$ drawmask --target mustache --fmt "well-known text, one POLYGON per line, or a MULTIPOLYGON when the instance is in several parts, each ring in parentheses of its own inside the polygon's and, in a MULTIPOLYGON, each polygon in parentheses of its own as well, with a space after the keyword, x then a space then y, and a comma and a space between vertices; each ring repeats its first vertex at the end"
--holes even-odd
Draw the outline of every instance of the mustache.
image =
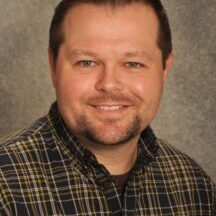
POLYGON ((118 94, 114 93, 116 94, 109 94, 103 95, 93 96, 89 98, 88 97, 87 103, 94 104, 104 103, 109 102, 115 102, 122 103, 135 104, 137 103, 136 99, 130 97, 122 94, 118 94))

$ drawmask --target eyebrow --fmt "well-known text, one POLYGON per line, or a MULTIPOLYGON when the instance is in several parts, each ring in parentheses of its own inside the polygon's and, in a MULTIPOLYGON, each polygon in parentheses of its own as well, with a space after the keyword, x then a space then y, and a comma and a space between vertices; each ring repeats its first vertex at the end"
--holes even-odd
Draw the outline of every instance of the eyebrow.
MULTIPOLYGON (((143 57, 151 61, 153 61, 153 58, 149 55, 151 54, 149 54, 144 51, 133 51, 131 52, 126 52, 123 56, 127 58, 128 56, 128 58, 131 57, 143 57)), ((75 50, 70 51, 70 56, 85 55, 91 56, 94 57, 98 57, 98 55, 94 52, 87 50, 77 49, 73 49, 75 50)))
POLYGON ((87 50, 73 49, 75 50, 70 51, 70 56, 85 55, 96 57, 97 57, 97 54, 91 51, 87 50))
POLYGON ((149 54, 144 51, 135 51, 133 52, 126 52, 124 56, 127 57, 142 57, 146 58, 151 61, 153 60, 151 56, 149 55, 151 54, 149 54))

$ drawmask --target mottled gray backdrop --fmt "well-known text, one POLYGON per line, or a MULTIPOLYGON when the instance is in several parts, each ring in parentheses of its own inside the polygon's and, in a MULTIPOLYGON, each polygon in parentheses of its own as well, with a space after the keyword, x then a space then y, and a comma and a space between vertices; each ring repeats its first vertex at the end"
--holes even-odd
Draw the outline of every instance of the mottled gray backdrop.
MULTIPOLYGON (((156 132, 160 137, 169 141, 170 143, 188 154, 198 162, 216 182, 216 138, 215 134, 216 130, 216 92, 215 88, 216 84, 216 1, 214 0, 164 0, 170 19, 173 35, 174 52, 175 58, 174 65, 166 84, 165 93, 158 116, 153 125, 156 132)), ((47 112, 51 103, 55 98, 50 79, 47 58, 48 27, 56 4, 60 0, 0 0, 0 135, 3 135, 23 127, 47 112)))

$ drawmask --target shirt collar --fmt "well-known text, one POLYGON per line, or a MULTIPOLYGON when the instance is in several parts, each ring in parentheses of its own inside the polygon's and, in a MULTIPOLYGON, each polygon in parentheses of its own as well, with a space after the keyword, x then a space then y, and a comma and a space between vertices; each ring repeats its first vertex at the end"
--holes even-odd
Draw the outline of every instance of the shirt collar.
MULTIPOLYGON (((49 117, 52 125, 57 133, 57 134, 64 145, 66 145, 70 150, 79 160, 84 161, 88 161, 96 162, 96 160, 95 156, 88 151, 73 134, 68 128, 65 124, 61 115, 58 109, 57 102, 54 102, 51 106, 49 113, 49 117)), ((137 169, 141 166, 145 165, 154 159, 157 153, 158 147, 156 136, 155 136, 153 131, 149 125, 142 133, 139 142, 139 156, 136 164, 137 168, 135 169, 137 169)))

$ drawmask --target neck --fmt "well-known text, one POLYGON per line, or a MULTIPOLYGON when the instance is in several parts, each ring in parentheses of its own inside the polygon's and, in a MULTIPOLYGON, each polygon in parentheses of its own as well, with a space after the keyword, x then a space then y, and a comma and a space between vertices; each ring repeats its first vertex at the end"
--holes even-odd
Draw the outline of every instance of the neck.
POLYGON ((87 142, 87 140, 81 140, 85 145, 85 147, 95 155, 99 163, 104 165, 111 175, 119 175, 124 174, 130 171, 134 165, 136 161, 137 157, 139 136, 138 136, 126 143, 114 146, 108 146, 87 142))

